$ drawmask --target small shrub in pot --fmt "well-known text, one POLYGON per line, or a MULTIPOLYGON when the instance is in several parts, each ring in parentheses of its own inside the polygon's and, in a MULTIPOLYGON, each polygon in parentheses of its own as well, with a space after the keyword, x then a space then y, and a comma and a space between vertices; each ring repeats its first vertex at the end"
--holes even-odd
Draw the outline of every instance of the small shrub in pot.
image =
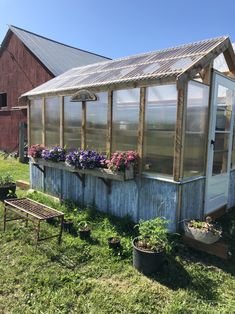
POLYGON ((168 221, 164 218, 158 217, 151 220, 145 221, 141 220, 137 226, 139 231, 139 236, 133 240, 133 266, 139 271, 146 275, 153 274, 157 272, 164 262, 165 258, 165 253, 170 249, 170 245, 168 239, 168 229, 167 231, 168 221))
POLYGON ((16 185, 12 176, 10 173, 7 173, 3 175, 0 175, 0 200, 5 200, 3 199, 9 198, 9 195, 14 195, 16 190, 16 185))
POLYGON ((91 230, 89 226, 87 221, 81 221, 81 223, 80 221, 78 225, 79 229, 79 235, 81 239, 85 240, 90 238, 91 230))

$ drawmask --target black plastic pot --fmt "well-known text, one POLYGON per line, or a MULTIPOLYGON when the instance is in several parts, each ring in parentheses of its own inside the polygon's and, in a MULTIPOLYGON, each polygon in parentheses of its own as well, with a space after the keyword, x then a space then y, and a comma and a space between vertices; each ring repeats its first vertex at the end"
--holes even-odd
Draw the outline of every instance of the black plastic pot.
POLYGON ((90 239, 91 230, 88 228, 86 229, 80 229, 79 231, 79 235, 82 240, 85 240, 90 239))
POLYGON ((70 233, 74 232, 73 231, 73 221, 67 220, 66 219, 63 223, 63 226, 64 230, 70 233))
POLYGON ((3 200, 8 198, 9 193, 15 194, 16 189, 16 185, 17 184, 13 183, 5 186, 0 186, 0 200, 3 200))
POLYGON ((109 248, 115 249, 113 250, 120 248, 120 239, 117 237, 110 237, 108 238, 108 242, 109 248))
POLYGON ((133 247, 133 266, 139 271, 145 275, 150 275, 156 273, 160 268, 163 264, 165 259, 165 252, 163 251, 159 252, 149 251, 142 250, 135 245, 138 240, 139 239, 135 238, 132 243, 133 247))

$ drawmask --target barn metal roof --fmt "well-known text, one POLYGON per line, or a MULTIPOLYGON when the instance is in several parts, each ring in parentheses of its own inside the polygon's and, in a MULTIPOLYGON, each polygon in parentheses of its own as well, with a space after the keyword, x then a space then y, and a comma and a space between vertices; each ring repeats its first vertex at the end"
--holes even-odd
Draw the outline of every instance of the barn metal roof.
POLYGON ((188 75, 188 70, 194 68, 200 63, 205 65, 222 52, 231 44, 228 37, 219 37, 176 47, 118 59, 81 67, 74 68, 34 89, 21 96, 32 96, 41 94, 56 93, 78 90, 84 88, 90 88, 103 87, 123 83, 138 81, 169 78, 176 79, 183 75, 188 75))
POLYGON ((55 76, 59 75, 72 68, 79 66, 83 66, 89 64, 95 63, 106 60, 110 60, 110 58, 103 57, 103 56, 76 48, 60 43, 33 33, 14 26, 9 25, 9 28, 24 44, 46 67, 51 73, 55 76))

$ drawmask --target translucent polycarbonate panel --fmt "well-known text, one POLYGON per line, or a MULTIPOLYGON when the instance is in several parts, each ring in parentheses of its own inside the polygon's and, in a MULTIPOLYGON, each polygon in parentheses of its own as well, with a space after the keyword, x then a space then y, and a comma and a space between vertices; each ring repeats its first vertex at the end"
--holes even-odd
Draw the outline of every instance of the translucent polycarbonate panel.
POLYGON ((64 99, 64 143, 68 149, 81 148, 81 131, 82 111, 82 107, 81 102, 72 102, 70 101, 71 97, 69 96, 65 96, 64 99))
POLYGON ((187 109, 185 131, 184 156, 184 178, 189 177, 201 175, 205 174, 206 139, 208 120, 209 89, 209 87, 200 83, 193 81, 189 81, 188 86, 187 109))
POLYGON ((87 149, 96 151, 101 152, 106 152, 107 128, 107 121, 108 99, 108 94, 104 92, 100 93, 97 93, 98 100, 89 102, 86 103, 86 139, 87 149))
POLYGON ((38 144, 42 144, 42 100, 41 98, 39 99, 35 99, 30 101, 30 122, 31 126, 30 133, 30 137, 31 145, 38 144))
POLYGON ((146 89, 145 123, 144 142, 144 150, 143 167, 144 171, 173 176, 173 159, 174 151, 175 129, 177 105, 177 91, 175 83, 170 85, 165 85, 150 87, 146 89))
POLYGON ((214 176, 218 174, 225 173, 227 172, 228 162, 229 141, 231 132, 232 113, 233 97, 233 91, 228 88, 223 86, 219 84, 217 92, 216 113, 215 135, 214 142, 215 140, 214 147, 213 162, 212 175, 214 176))
POLYGON ((52 146, 59 145, 60 143, 60 97, 47 97, 45 101, 45 141, 46 147, 50 147, 52 146))
POLYGON ((123 90, 113 91, 113 106, 112 143, 112 152, 118 151, 137 150, 137 141, 139 118, 140 96, 140 91, 139 87, 134 89, 123 90))
POLYGON ((68 71, 63 74, 23 95, 37 95, 37 93, 44 93, 52 91, 70 90, 73 88, 82 88, 102 85, 103 86, 108 85, 111 83, 126 80, 133 80, 138 81, 147 76, 150 78, 163 78, 170 77, 173 79, 185 70, 189 68, 197 61, 201 58, 207 56, 211 49, 217 47, 223 43, 226 37, 222 37, 176 47, 152 52, 104 62, 97 63, 92 65, 81 67, 68 71), (153 66, 155 62, 157 66, 153 66))

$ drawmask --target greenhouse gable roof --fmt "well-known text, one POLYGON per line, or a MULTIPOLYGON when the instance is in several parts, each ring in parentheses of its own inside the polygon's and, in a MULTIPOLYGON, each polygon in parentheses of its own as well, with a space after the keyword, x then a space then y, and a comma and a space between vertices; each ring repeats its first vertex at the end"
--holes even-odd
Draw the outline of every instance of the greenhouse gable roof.
POLYGON ((74 91, 85 88, 110 87, 124 83, 135 82, 154 81, 175 80, 179 81, 185 79, 189 79, 201 70, 217 57, 222 52, 228 51, 227 56, 231 67, 235 68, 235 57, 229 37, 223 37, 216 38, 202 41, 166 49, 137 55, 93 64, 85 66, 74 68, 32 90, 21 96, 33 96, 42 94, 61 93, 68 91, 74 91))

